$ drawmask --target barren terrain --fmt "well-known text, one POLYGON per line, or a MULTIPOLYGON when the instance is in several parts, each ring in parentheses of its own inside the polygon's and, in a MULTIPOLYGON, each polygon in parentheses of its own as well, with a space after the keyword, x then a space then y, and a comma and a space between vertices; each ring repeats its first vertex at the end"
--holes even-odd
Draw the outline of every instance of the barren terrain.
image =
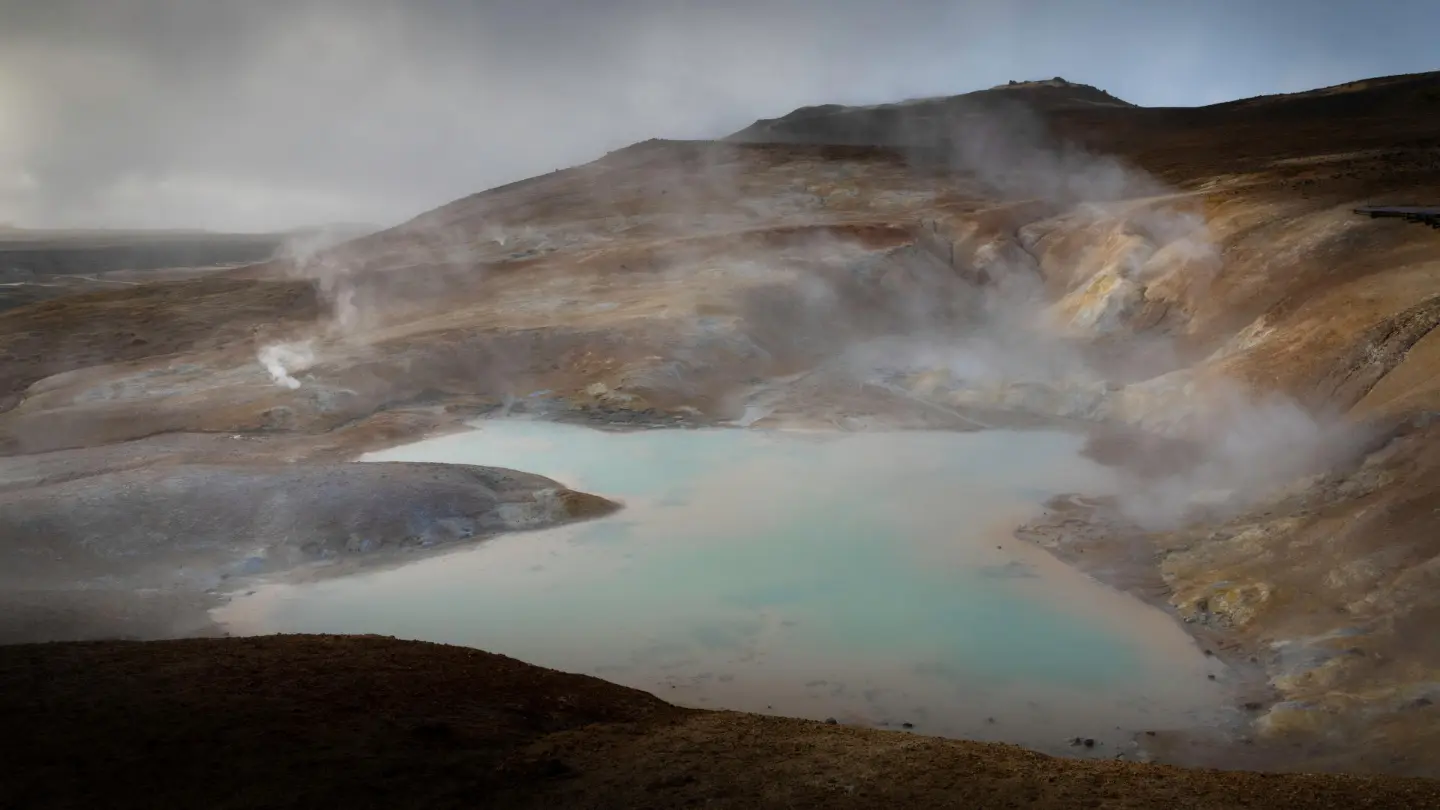
MULTIPOLYGON (((1058 423, 1094 430, 1093 454, 1133 474, 1132 489, 1112 500, 1061 499, 1019 532, 1100 578, 1166 606, 1224 655, 1262 672, 1266 694, 1246 700, 1253 733, 1219 748, 1155 741, 1152 756, 1173 762, 1436 777, 1440 753, 1440 551, 1435 530, 1440 498, 1440 340, 1440 242, 1430 228, 1354 215, 1361 204, 1429 204, 1440 179, 1440 74, 1417 74, 1191 109, 1140 108, 1063 80, 874 108, 811 107, 715 142, 645 141, 581 166, 462 198, 397 227, 324 250, 177 281, 127 285, 0 311, 0 497, 36 505, 133 491, 132 480, 193 468, 244 476, 280 463, 294 470, 274 483, 301 499, 329 464, 501 409, 611 425, 723 423, 855 430, 1058 423)), ((1429 782, 1226 775, 1046 759, 1017 750, 738 715, 685 712, 587 678, 550 690, 550 675, 471 652, 375 641, 283 639, 2 648, 6 696, 44 685, 53 722, 42 727, 8 704, 26 751, 63 750, 101 713, 150 697, 116 693, 115 703, 74 702, 96 688, 84 673, 128 667, 159 696, 172 668, 206 667, 257 690, 254 704, 203 686, 176 696, 200 725, 156 746, 223 732, 253 752, 266 735, 358 718, 335 696, 295 715, 286 666, 322 683, 373 658, 410 663, 357 675, 399 708, 470 695, 476 719, 396 714, 442 731, 366 731, 368 742, 317 741, 294 773, 353 768, 354 757, 395 757, 390 790, 431 782, 415 750, 436 734, 441 787, 541 806, 669 806, 703 798, 766 806, 1067 804, 1083 794, 1111 807, 1190 806, 1440 806, 1429 782), (483 679, 522 671, 505 706, 458 683, 416 684, 451 666, 483 679), (481 760, 461 751, 470 734, 486 735, 481 760)), ((106 607, 52 637, 159 636, 106 607)), ((37 518, 5 537, 3 570, 78 536, 46 537, 37 518)), ((348 786, 315 781, 316 803, 374 794, 360 779, 348 786)), ((586 517, 597 503, 572 492, 554 519, 586 517)), ((307 780, 254 771, 254 791, 307 780)), ((101 746, 136 746, 119 720, 101 746)), ((276 794, 234 794, 237 807, 272 803, 276 794)), ((31 770, 83 791, 70 772, 31 770)), ((124 690, 119 674, 106 674, 98 689, 124 690)))
POLYGON ((0 750, 13 778, 0 781, 0 800, 8 807, 318 807, 402 808, 517 807, 669 808, 682 806, 842 808, 892 807, 999 808, 1415 808, 1440 806, 1440 785, 1428 780, 1322 775, 1275 775, 1194 771, 1124 762, 1060 760, 1006 745, 972 743, 766 716, 678 709, 648 694, 584 676, 554 672, 476 650, 374 637, 276 636, 260 638, 0 647, 0 713, 25 733, 5 735, 0 750))

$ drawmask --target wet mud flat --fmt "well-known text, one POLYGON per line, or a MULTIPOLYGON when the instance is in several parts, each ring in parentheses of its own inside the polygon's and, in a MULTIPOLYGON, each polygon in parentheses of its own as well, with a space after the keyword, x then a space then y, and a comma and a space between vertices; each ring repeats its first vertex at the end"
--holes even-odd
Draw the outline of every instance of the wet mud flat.
POLYGON ((0 491, 0 642, 134 637, 151 638, 213 633, 206 611, 225 591, 243 587, 257 576, 290 571, 311 564, 402 556, 406 552, 475 542, 500 534, 581 520, 614 511, 618 505, 518 470, 442 464, 365 464, 329 461, 286 463, 260 459, 146 464, 68 477, 43 464, 26 470, 14 466, 8 471, 17 477, 40 476, 39 485, 0 491))

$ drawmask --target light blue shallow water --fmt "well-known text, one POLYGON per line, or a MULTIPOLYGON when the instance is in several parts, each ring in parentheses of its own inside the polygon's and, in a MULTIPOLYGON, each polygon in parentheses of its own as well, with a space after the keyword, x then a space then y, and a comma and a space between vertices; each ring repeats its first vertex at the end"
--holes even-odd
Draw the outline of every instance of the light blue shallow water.
POLYGON ((481 429, 369 455, 366 460, 418 460, 484 464, 529 470, 628 504, 611 518, 552 530, 512 535, 394 569, 302 585, 272 584, 216 612, 233 632, 368 632, 470 645, 560 669, 592 673, 687 704, 764 711, 877 725, 912 723, 918 731, 1017 742, 1051 750, 1073 735, 1098 738, 1110 753, 1133 731, 1210 722, 1221 699, 1219 686, 1206 678, 1208 662, 1167 616, 1098 584, 1010 536, 1010 529, 1050 494, 1069 491, 1100 493, 1113 486, 1107 471, 1077 455, 1083 438, 1060 432, 833 434, 724 430, 612 433, 535 421, 479 422, 481 429))

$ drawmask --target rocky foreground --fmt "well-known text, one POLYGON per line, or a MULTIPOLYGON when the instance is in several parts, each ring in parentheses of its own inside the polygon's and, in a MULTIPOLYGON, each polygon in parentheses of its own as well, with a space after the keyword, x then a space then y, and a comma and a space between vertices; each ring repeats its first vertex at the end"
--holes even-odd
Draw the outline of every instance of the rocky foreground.
POLYGON ((19 808, 83 807, 620 808, 729 807, 744 808, 1164 808, 1440 808, 1440 782, 1394 778, 1198 771, 1121 762, 1055 759, 1012 746, 972 743, 772 717, 677 708, 645 693, 584 676, 559 673, 475 650, 376 637, 280 636, 263 638, 0 646, 0 714, 7 722, 0 744, 0 806, 19 808))

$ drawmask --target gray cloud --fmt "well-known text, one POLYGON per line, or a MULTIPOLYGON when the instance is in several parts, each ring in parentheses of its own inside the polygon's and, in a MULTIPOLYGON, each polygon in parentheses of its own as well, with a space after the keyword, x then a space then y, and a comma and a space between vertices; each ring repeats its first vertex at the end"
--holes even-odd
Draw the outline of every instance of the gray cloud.
POLYGON ((1137 103, 1193 104, 1420 69, 1440 8, 1421 2, 1376 19, 1362 3, 1252 3, 1018 2, 747 0, 726 3, 631 0, 290 0, 0 0, 0 220, 32 226, 208 227, 218 229, 263 229, 339 220, 393 222, 482 188, 591 159, 606 151, 647 137, 713 137, 806 103, 863 103, 965 91, 1015 78, 1063 77, 1093 83, 1137 103), (1346 18, 1367 13, 1363 29, 1346 18))

